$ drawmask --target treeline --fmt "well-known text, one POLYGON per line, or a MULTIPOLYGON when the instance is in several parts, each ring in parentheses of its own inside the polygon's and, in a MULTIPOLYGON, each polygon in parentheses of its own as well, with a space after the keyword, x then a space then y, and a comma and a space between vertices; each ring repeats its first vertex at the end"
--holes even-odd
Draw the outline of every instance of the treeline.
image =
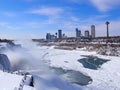
POLYGON ((2 39, 0 39, 0 42, 3 42, 12 43, 14 40, 2 39))

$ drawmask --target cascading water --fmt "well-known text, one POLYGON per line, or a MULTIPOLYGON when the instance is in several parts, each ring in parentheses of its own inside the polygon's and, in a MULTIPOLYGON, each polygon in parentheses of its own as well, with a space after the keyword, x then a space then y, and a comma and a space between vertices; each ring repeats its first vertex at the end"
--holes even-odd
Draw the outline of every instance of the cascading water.
POLYGON ((11 65, 9 60, 7 56, 3 54, 0 54, 0 69, 8 71, 11 71, 11 65))

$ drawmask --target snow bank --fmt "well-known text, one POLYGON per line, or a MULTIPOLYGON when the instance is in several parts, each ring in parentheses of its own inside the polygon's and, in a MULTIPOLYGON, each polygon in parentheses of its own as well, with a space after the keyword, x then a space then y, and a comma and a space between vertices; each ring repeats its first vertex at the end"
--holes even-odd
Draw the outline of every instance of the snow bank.
POLYGON ((0 90, 15 90, 15 88, 18 88, 21 81, 23 77, 24 76, 21 76, 13 74, 0 71, 0 90))

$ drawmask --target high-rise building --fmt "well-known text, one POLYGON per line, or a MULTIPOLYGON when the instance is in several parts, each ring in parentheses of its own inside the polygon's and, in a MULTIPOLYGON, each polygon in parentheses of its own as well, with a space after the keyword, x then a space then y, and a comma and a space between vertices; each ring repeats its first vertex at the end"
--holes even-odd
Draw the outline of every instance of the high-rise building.
POLYGON ((46 40, 52 40, 57 38, 55 35, 48 33, 46 35, 46 40))
POLYGON ((46 40, 51 40, 51 35, 52 34, 48 33, 46 35, 46 40))
POLYGON ((81 35, 81 31, 79 29, 78 33, 78 37, 82 36, 81 35))
POLYGON ((85 32, 85 37, 89 37, 89 31, 87 29, 85 32))
POLYGON ((55 35, 51 35, 51 40, 56 39, 56 36, 55 35))
POLYGON ((76 28, 76 37, 78 37, 78 28, 76 28))
POLYGON ((80 37, 81 33, 80 29, 79 31, 77 27, 76 29, 76 37, 80 37))
POLYGON ((58 38, 61 39, 62 37, 62 30, 58 30, 58 38))
POLYGON ((94 38, 95 38, 95 25, 91 25, 91 37, 94 38))

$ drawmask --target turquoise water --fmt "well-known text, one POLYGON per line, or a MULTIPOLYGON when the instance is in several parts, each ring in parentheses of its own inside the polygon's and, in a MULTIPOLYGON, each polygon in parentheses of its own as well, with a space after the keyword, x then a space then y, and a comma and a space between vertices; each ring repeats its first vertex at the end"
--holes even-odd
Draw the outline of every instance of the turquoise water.
POLYGON ((93 56, 83 56, 86 57, 79 60, 77 61, 83 64, 82 65, 86 68, 87 68, 91 69, 96 70, 102 67, 100 66, 107 62, 110 60, 103 59, 93 56))
POLYGON ((70 70, 65 70, 62 68, 51 67, 51 70, 58 75, 63 77, 69 81, 69 82, 78 84, 79 85, 87 85, 91 83, 92 83, 93 80, 92 79, 90 76, 85 75, 82 73, 78 71, 70 70))

